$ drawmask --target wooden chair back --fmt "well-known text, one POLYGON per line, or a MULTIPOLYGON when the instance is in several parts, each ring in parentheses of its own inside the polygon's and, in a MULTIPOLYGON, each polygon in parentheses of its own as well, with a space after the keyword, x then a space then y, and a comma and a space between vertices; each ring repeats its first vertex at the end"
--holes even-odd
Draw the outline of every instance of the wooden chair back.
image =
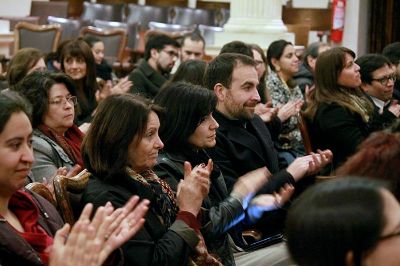
POLYGON ((58 208, 64 221, 72 226, 75 222, 73 207, 71 200, 71 193, 82 193, 86 187, 89 181, 90 173, 85 169, 77 175, 73 177, 68 177, 60 175, 57 175, 53 180, 54 189, 58 208))
POLYGON ((307 122, 303 114, 300 112, 297 117, 298 123, 298 127, 300 131, 302 138, 306 153, 309 154, 313 151, 312 146, 311 139, 309 133, 307 122))
POLYGON ((20 49, 28 47, 36 48, 40 50, 44 53, 55 52, 58 46, 60 40, 61 34, 61 29, 60 25, 56 24, 52 25, 37 25, 25 22, 20 22, 15 25, 14 31, 14 41, 15 45, 14 48, 14 52, 16 52, 20 49))
POLYGON ((57 207, 57 205, 56 201, 55 201, 52 193, 47 187, 45 184, 37 182, 33 182, 26 185, 25 188, 38 194, 44 198, 48 201, 55 207, 57 207))

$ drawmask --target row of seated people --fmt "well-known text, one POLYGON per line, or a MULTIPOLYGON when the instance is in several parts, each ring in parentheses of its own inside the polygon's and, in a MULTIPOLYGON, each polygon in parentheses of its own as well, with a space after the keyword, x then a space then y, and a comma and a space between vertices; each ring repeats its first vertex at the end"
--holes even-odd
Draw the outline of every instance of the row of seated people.
MULTIPOLYGON (((162 218, 164 226, 170 224, 176 234, 182 230, 178 225, 174 226, 171 216, 191 226, 197 238, 194 259, 206 258, 215 263, 219 262, 201 247, 203 237, 208 248, 217 254, 225 264, 234 263, 232 259, 232 250, 221 244, 227 241, 226 231, 237 225, 246 226, 250 224, 262 228, 269 222, 271 214, 263 215, 266 210, 274 209, 274 204, 281 204, 277 198, 267 194, 281 191, 280 198, 286 198, 292 189, 284 184, 294 184, 305 176, 319 170, 331 160, 331 154, 328 150, 315 155, 297 157, 285 168, 279 164, 277 151, 274 147, 269 129, 259 117, 253 114, 260 99, 257 88, 259 83, 255 61, 250 57, 226 51, 209 63, 205 71, 203 86, 210 89, 192 88, 189 84, 171 83, 158 93, 153 101, 168 110, 159 121, 157 108, 139 97, 133 97, 132 102, 136 104, 131 113, 121 109, 125 101, 130 102, 126 95, 107 98, 97 111, 90 129, 86 137, 94 142, 83 143, 83 157, 76 152, 77 137, 57 132, 60 128, 64 130, 73 127, 75 98, 74 89, 68 89, 67 82, 49 82, 43 87, 43 79, 66 75, 35 72, 29 75, 13 88, 25 95, 34 105, 38 97, 33 97, 29 90, 36 85, 45 91, 46 96, 39 107, 47 106, 45 114, 40 117, 40 123, 61 110, 63 115, 58 115, 58 122, 67 123, 56 126, 50 123, 50 132, 42 131, 59 146, 76 162, 80 159, 93 175, 93 193, 86 192, 89 201, 100 204, 106 198, 116 204, 121 203, 121 197, 126 201, 127 194, 117 188, 112 195, 102 194, 110 184, 115 186, 112 176, 129 176, 141 184, 134 184, 148 186, 150 194, 140 195, 151 198, 162 206, 162 210, 154 210, 155 214, 162 218), (189 132, 182 140, 173 139, 171 153, 183 151, 186 160, 193 164, 204 163, 197 169, 186 165, 183 170, 172 165, 175 171, 182 171, 184 176, 199 176, 198 180, 188 179, 186 191, 194 192, 181 198, 177 196, 180 212, 177 212, 171 190, 185 191, 185 185, 179 189, 171 180, 178 179, 176 174, 163 180, 170 180, 170 187, 164 184, 150 169, 154 166, 159 151, 164 145, 157 136, 158 128, 163 139, 163 122, 168 120, 168 115, 172 115, 171 122, 165 123, 166 128, 181 120, 179 114, 194 120, 182 125, 186 127, 191 124, 189 132), (208 194, 210 180, 201 176, 213 174, 208 156, 210 156, 223 175, 227 193, 218 191, 208 194), (225 198, 228 205, 241 212, 239 217, 229 217, 233 220, 226 220, 226 227, 220 228, 218 209, 225 198), (197 216, 201 204, 206 205, 206 195, 210 196, 209 209, 216 208, 200 224, 206 227, 200 234, 192 216, 197 216), (141 128, 132 128, 138 118, 129 119, 125 116, 143 114, 141 128), (208 107, 201 106, 200 95, 210 96, 208 107), (135 108, 142 105, 150 107, 148 111, 143 110, 138 112, 135 108), (184 91, 201 94, 192 99, 184 91), (185 108, 199 108, 191 116, 185 108), (199 151, 208 147, 204 160, 199 151), (89 145, 91 150, 85 158, 85 145, 89 145), (252 187, 242 184, 252 179, 252 187), (173 108, 183 108, 176 113, 172 113, 173 108), (123 134, 120 144, 116 134, 123 134), (221 241, 209 241, 216 237, 220 237, 221 241), (248 202, 255 193, 261 194, 248 202), (115 117, 124 117, 123 121, 115 120, 115 117), (266 176, 273 175, 267 184, 266 176), (113 135, 111 143, 105 139, 113 135), (93 163, 91 157, 100 156, 93 163), (192 185, 196 185, 197 191, 192 191, 192 185), (181 202, 192 202, 194 206, 185 204, 181 202), (118 154, 125 149, 125 156, 118 154), (236 201, 242 205, 234 207, 236 201), (158 195, 161 190, 166 196, 158 195), (105 153, 101 159, 100 151, 105 153), (104 135, 100 134, 101 130, 105 130, 104 135), (217 197, 216 202, 210 197, 217 197), (53 86, 60 83, 64 86, 53 86), (128 123, 123 126, 117 123, 128 123), (184 142, 182 150, 180 142, 184 142), (231 202, 230 197, 237 200, 231 202), (115 148, 123 144, 121 148, 115 148), (191 201, 188 197, 194 197, 191 201)), ((276 249, 267 256, 272 260, 267 262, 264 249, 249 253, 235 253, 235 262, 242 266, 252 262, 249 258, 261 259, 268 265, 287 259, 282 251, 282 246, 272 246, 276 249), (278 258, 274 257, 274 253, 279 254, 278 258)), ((151 60, 163 62, 161 54, 168 55, 173 62, 178 52, 161 47, 161 49, 151 48, 151 60)), ((346 59, 346 50, 334 48, 332 53, 327 52, 322 55, 346 59)), ((165 159, 161 157, 166 164, 159 174, 170 171, 172 157, 165 159)), ((147 232, 142 237, 146 239, 150 234, 153 241, 165 234, 153 235, 147 232)), ((245 246, 234 234, 230 233, 237 246, 245 246)), ((175 138, 186 129, 180 129, 169 136, 175 138)), ((284 220, 279 217, 273 224, 282 226, 284 220)), ((187 243, 193 240, 180 235, 187 243)), ((281 72, 282 66, 278 65, 276 72, 281 72)), ((171 256, 167 252, 161 259, 171 256)), ((394 81, 391 75, 386 81, 394 81)), ((254 265, 260 265, 258 261, 253 261, 254 265)), ((353 75, 357 76, 357 66, 353 75)), ((210 179, 216 182, 222 179, 210 179)), ((33 110, 34 117, 38 110, 33 110)), ((149 256, 150 261, 156 258, 149 256)), ((160 227, 156 223, 155 230, 160 227)), ((240 228, 233 231, 240 232, 240 228)), ((182 245, 182 239, 178 239, 182 245)), ((159 258, 158 254, 152 254, 159 258)), ((134 260, 139 258, 128 258, 134 260)))

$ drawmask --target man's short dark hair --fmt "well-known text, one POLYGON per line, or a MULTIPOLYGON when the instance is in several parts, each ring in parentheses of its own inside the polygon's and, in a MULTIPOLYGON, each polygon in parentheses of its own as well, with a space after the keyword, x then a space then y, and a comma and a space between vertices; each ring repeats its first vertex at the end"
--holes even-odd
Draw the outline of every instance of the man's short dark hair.
POLYGON ((400 42, 394 42, 396 43, 392 43, 384 47, 383 51, 382 49, 382 54, 388 58, 391 62, 392 64, 397 65, 400 63, 400 42))
POLYGON ((226 43, 221 49, 220 54, 229 53, 236 53, 244 55, 251 57, 253 57, 253 54, 251 46, 241 41, 231 41, 233 42, 226 43))
POLYGON ((193 32, 186 33, 186 34, 182 36, 181 42, 181 46, 183 46, 186 39, 190 39, 192 41, 197 42, 201 42, 203 43, 203 47, 205 47, 205 40, 201 34, 201 33, 197 31, 193 31, 193 32))
POLYGON ((145 46, 144 59, 147 60, 151 57, 151 51, 152 49, 156 49, 158 51, 162 50, 165 46, 169 45, 173 46, 177 48, 180 48, 180 44, 174 39, 170 37, 165 34, 155 34, 151 36, 150 36, 145 46))
POLYGON ((372 76, 372 72, 386 65, 390 67, 391 63, 388 58, 380 54, 367 54, 358 58, 355 62, 357 64, 360 66, 360 73, 362 82, 366 84, 370 84, 371 83, 373 78, 372 76))
POLYGON ((213 90, 216 83, 221 83, 224 87, 229 88, 231 84, 232 76, 235 67, 239 64, 241 64, 255 67, 255 62, 253 58, 249 56, 241 54, 235 53, 224 53, 219 55, 210 62, 207 67, 205 73, 204 80, 204 84, 208 89, 213 90))

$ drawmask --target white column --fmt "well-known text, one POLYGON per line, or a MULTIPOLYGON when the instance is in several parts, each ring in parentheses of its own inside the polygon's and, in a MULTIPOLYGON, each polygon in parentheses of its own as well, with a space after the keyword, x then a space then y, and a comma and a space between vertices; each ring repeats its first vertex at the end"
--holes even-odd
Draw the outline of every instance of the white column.
POLYGON ((232 0, 230 6, 231 13, 229 21, 227 23, 224 27, 225 31, 238 32, 244 32, 269 33, 276 32, 280 33, 288 31, 282 20, 282 0, 232 0))
POLYGON ((282 20, 282 0, 230 0, 230 17, 228 21, 224 26, 224 32, 220 32, 216 33, 214 46, 210 47, 206 47, 207 54, 214 55, 218 54, 221 47, 230 41, 239 40, 249 43, 255 43, 266 49, 272 41, 280 39, 285 39, 292 42, 294 41, 294 33, 287 33, 287 29, 282 20))
POLYGON ((196 8, 197 4, 197 0, 188 0, 188 7, 191 8, 196 8))

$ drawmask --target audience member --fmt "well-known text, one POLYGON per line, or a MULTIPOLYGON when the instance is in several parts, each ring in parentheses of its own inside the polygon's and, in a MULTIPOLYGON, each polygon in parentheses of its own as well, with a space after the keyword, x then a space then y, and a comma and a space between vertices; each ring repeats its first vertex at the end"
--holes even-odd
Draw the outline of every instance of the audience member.
POLYGON ((28 74, 36 70, 41 71, 46 70, 46 65, 44 61, 44 57, 43 53, 39 50, 35 48, 25 48, 18 50, 11 60, 8 69, 7 74, 7 78, 8 86, 11 87, 18 83, 21 80, 28 74))
POLYGON ((144 58, 139 63, 137 67, 133 70, 129 76, 129 80, 133 82, 130 92, 133 93, 139 93, 148 98, 153 98, 162 86, 167 80, 178 56, 178 50, 180 46, 178 42, 165 34, 156 34, 148 37, 145 47, 144 58))
POLYGON ((47 71, 45 72, 34 72, 25 77, 15 88, 20 93, 29 101, 32 106, 32 125, 34 129, 32 139, 32 144, 35 160, 32 166, 33 177, 32 181, 43 182, 43 178, 48 178, 52 185, 52 178, 60 167, 64 168, 63 174, 70 176, 76 175, 82 168, 83 162, 80 150, 83 134, 75 124, 74 126, 75 108, 77 103, 76 90, 74 83, 68 76, 63 73, 52 73, 47 71))
POLYGON ((320 42, 315 42, 308 45, 303 55, 303 61, 298 72, 292 77, 296 83, 300 88, 304 96, 306 91, 306 86, 308 89, 312 89, 314 85, 314 78, 315 66, 317 58, 321 53, 331 48, 328 43, 320 42))
POLYGON ((82 265, 90 259, 91 265, 102 265, 110 253, 135 234, 144 222, 143 218, 150 202, 146 200, 138 205, 138 197, 133 197, 122 209, 114 210, 110 203, 98 210, 90 223, 91 205, 85 207, 80 218, 70 232, 70 226, 66 225, 61 229, 63 222, 54 206, 36 193, 23 189, 26 182, 26 177, 34 160, 31 144, 32 131, 27 104, 16 93, 9 91, 0 94, 0 195, 1 199, 0 214, 2 221, 0 228, 1 239, 0 237, 0 265, 57 265, 82 265), (84 258, 80 252, 72 252, 78 250, 86 252, 84 258), (78 262, 82 259, 81 263, 73 264, 68 262, 78 262), (60 264, 60 260, 65 260, 60 264))
POLYGON ((333 167, 337 168, 346 158, 354 153, 358 144, 362 142, 373 130, 369 125, 374 124, 373 105, 367 98, 360 87, 361 83, 360 72, 360 67, 354 61, 355 56, 354 52, 347 48, 343 47, 335 47, 319 55, 316 63, 315 80, 315 93, 313 101, 309 102, 306 111, 306 116, 308 119, 311 139, 314 149, 330 149, 333 153, 333 167))
POLYGON ((186 61, 181 63, 175 73, 169 81, 170 82, 184 81, 190 83, 203 86, 204 81, 203 78, 207 64, 205 61, 195 60, 188 60, 186 61))
POLYGON ((113 82, 116 78, 114 73, 112 72, 112 68, 104 58, 104 43, 100 39, 96 37, 91 35, 86 35, 83 39, 90 47, 92 50, 96 65, 96 73, 98 88, 96 92, 96 100, 98 103, 110 95, 113 94, 125 93, 129 91, 130 87, 132 86, 132 82, 128 80, 128 77, 120 79, 118 83, 114 87, 114 82, 113 82))
POLYGON ((296 84, 293 79, 294 74, 298 72, 299 65, 299 61, 295 53, 294 47, 291 43, 284 40, 278 40, 271 43, 267 51, 267 60, 271 70, 267 77, 267 87, 271 97, 273 107, 281 107, 278 116, 282 122, 282 128, 278 137, 275 143, 281 157, 288 165, 297 157, 305 154, 304 147, 302 143, 301 133, 298 128, 297 114, 300 110, 304 100, 303 96, 300 89, 296 84), (288 110, 283 117, 282 112, 285 108, 288 110))
POLYGON ((199 32, 195 31, 195 32, 188 33, 186 34, 182 37, 182 41, 180 57, 180 62, 182 63, 188 60, 202 60, 205 53, 205 41, 204 39, 199 32))
POLYGON ((394 86, 393 97, 394 99, 399 100, 400 100, 400 42, 394 42, 384 47, 383 51, 382 49, 382 54, 387 57, 388 57, 392 64, 392 66, 396 73, 396 81, 394 86))
MULTIPOLYGON (((232 250, 239 250, 229 242, 228 235, 229 230, 236 244, 244 248, 248 247, 242 239, 243 222, 253 223, 266 211, 275 209, 280 206, 289 198, 293 188, 289 186, 283 188, 280 195, 261 195, 254 198, 255 194, 267 181, 269 174, 265 167, 258 169, 239 178, 233 187, 232 192, 228 193, 225 182, 218 166, 214 163, 210 178, 211 182, 209 195, 203 200, 203 208, 207 209, 207 219, 203 226, 203 232, 207 245, 211 252, 218 254, 224 265, 242 265, 282 265, 288 258, 285 252, 285 248, 281 243, 256 252, 236 254, 234 262, 232 250)), ((172 189, 176 191, 178 184, 184 177, 184 164, 186 160, 193 165, 209 164, 210 159, 205 149, 214 147, 216 143, 216 131, 218 124, 211 114, 216 109, 217 99, 213 92, 202 87, 182 82, 172 83, 161 90, 154 99, 155 103, 165 108, 165 114, 161 122, 160 135, 165 144, 162 152, 159 157, 155 170, 158 176, 169 183, 172 189)))
POLYGON ((255 44, 251 44, 249 45, 252 50, 252 56, 256 63, 256 68, 259 80, 259 83, 257 88, 260 96, 261 102, 261 103, 265 104, 271 101, 268 89, 266 87, 266 77, 268 73, 267 69, 268 65, 267 64, 267 60, 263 50, 259 45, 255 44))
POLYGON ((394 84, 396 80, 396 72, 392 69, 390 61, 384 56, 379 54, 368 54, 360 57, 354 62, 360 66, 361 84, 361 88, 368 96, 371 101, 374 105, 375 115, 379 116, 377 128, 384 128, 391 124, 396 118, 400 116, 400 106, 396 101, 392 101, 394 84))
POLYGON ((349 158, 336 172, 336 176, 343 176, 347 175, 367 177, 381 179, 390 182, 393 189, 393 192, 397 199, 400 199, 400 133, 379 132, 375 132, 360 144, 356 153, 349 158))
POLYGON ((96 37, 91 35, 86 35, 83 39, 90 47, 92 50, 96 65, 96 76, 106 81, 114 79, 112 77, 112 69, 108 62, 104 59, 104 51, 105 49, 103 41, 96 37))
POLYGON ((286 233, 289 250, 296 264, 300 266, 321 265, 327 266, 350 265, 399 265, 400 259, 398 255, 399 245, 399 228, 400 207, 394 196, 385 188, 371 180, 356 178, 343 178, 321 183, 304 192, 293 204, 289 211, 286 226, 286 233))
POLYGON ((90 122, 93 112, 97 105, 95 94, 97 90, 95 60, 91 50, 85 41, 79 39, 75 39, 69 41, 63 45, 60 56, 61 68, 74 82, 76 87, 76 94, 78 101, 77 115, 75 117, 77 125, 79 126, 86 122, 90 122))
POLYGON ((261 193, 271 193, 278 190, 286 183, 293 184, 306 175, 317 171, 331 159, 331 153, 327 150, 316 156, 306 156, 298 158, 286 169, 279 169, 277 153, 272 142, 268 129, 259 116, 254 114, 254 108, 260 99, 257 89, 258 79, 254 59, 240 54, 228 53, 219 55, 209 63, 205 75, 205 81, 207 88, 214 91, 218 99, 217 107, 213 115, 219 126, 217 130, 217 141, 216 148, 211 150, 211 157, 220 168, 223 175, 229 191, 231 191, 234 184, 239 177, 253 170, 266 166, 273 175, 261 193))
POLYGON ((89 130, 83 142, 82 151, 86 168, 92 173, 89 183, 83 195, 83 202, 92 202, 96 207, 109 202, 118 207, 124 204, 135 193, 142 198, 149 199, 152 203, 143 228, 122 247, 126 265, 187 265, 191 259, 195 264, 203 260, 202 265, 222 265, 208 253, 199 229, 200 224, 196 217, 199 213, 203 199, 208 193, 209 187, 209 167, 195 166, 192 171, 190 164, 185 164, 185 178, 179 185, 176 198, 167 183, 158 178, 152 169, 156 162, 159 150, 163 148, 163 144, 158 135, 159 123, 158 115, 160 108, 139 95, 125 94, 121 95, 113 95, 105 99, 99 106, 89 130))

